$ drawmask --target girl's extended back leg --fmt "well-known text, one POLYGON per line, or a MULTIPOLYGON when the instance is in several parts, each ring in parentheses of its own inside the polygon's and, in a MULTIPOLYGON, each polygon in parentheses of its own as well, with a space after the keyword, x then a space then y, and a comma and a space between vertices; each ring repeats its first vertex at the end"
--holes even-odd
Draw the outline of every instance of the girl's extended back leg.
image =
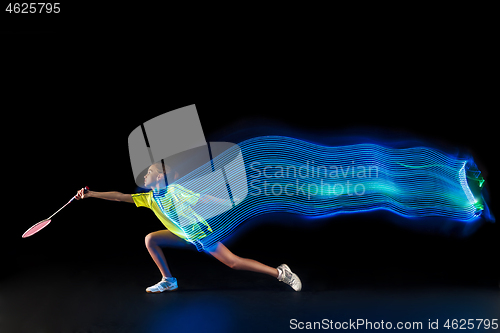
POLYGON ((277 269, 263 264, 257 261, 252 259, 242 258, 234 254, 225 246, 219 242, 213 247, 206 251, 214 257, 229 267, 238 270, 245 270, 257 272, 262 273, 278 278, 278 271, 277 269))

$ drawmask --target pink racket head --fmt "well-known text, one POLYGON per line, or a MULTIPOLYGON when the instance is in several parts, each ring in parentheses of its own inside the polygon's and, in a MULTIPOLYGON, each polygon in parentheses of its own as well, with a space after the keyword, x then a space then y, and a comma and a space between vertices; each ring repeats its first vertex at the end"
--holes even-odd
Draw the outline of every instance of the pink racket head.
POLYGON ((51 221, 50 219, 47 219, 37 223, 28 229, 22 236, 22 238, 25 238, 30 236, 36 233, 41 230, 48 225, 51 221))

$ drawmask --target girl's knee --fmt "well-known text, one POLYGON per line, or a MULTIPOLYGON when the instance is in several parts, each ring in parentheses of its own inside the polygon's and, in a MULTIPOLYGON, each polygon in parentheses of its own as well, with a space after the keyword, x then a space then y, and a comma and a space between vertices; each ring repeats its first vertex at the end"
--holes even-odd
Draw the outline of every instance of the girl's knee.
POLYGON ((231 258, 230 258, 226 264, 226 265, 232 269, 238 270, 240 267, 240 257, 235 256, 231 258))
POLYGON ((241 264, 242 258, 234 254, 221 243, 219 243, 208 251, 213 256, 218 260, 227 266, 233 269, 237 270, 241 268, 241 264))
POLYGON ((145 239, 145 243, 146 247, 151 247, 149 246, 155 245, 154 234, 155 233, 151 233, 147 235, 146 235, 145 239))

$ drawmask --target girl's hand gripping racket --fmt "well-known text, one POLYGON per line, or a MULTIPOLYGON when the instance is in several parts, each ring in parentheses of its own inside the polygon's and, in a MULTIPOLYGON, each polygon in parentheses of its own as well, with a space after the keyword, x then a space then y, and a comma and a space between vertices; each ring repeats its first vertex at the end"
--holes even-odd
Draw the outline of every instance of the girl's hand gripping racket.
MULTIPOLYGON (((77 197, 75 196, 74 196, 62 207, 52 215, 48 218, 37 223, 28 229, 22 236, 22 238, 25 238, 31 236, 44 228, 51 222, 51 218, 54 216, 71 202, 77 197)), ((89 189, 86 185, 84 192, 84 193, 88 193, 89 189)))

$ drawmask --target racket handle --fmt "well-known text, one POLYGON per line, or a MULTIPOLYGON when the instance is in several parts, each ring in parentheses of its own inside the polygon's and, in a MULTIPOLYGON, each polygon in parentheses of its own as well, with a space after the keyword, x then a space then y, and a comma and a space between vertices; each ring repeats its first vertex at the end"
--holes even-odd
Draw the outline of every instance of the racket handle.
MULTIPOLYGON (((86 186, 84 188, 84 194, 89 192, 89 188, 90 187, 86 186)), ((75 195, 70 201, 70 202, 74 200, 76 197, 75 195)))

